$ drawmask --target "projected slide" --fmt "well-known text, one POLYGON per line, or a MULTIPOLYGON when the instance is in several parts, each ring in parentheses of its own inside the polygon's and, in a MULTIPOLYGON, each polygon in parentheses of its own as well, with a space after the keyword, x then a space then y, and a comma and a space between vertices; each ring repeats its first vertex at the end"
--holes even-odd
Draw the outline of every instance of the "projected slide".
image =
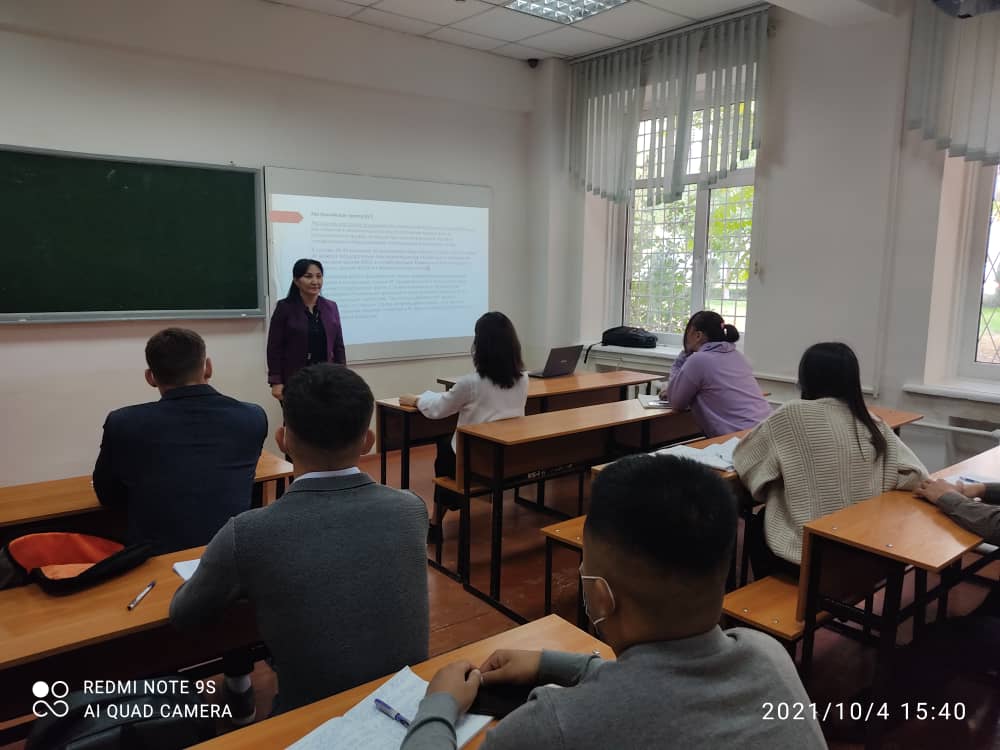
POLYGON ((341 311, 346 345, 371 343, 469 337, 476 319, 488 308, 488 265, 489 209, 480 207, 281 194, 271 194, 269 215, 277 279, 291 279, 291 269, 297 258, 310 257, 322 261, 325 271, 323 295, 336 301, 341 311))

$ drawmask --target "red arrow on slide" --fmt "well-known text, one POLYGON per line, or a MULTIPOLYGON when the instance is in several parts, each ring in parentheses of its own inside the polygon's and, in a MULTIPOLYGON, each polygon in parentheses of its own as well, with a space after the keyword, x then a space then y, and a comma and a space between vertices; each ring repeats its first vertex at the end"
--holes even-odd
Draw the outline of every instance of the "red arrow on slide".
POLYGON ((303 215, 296 211, 272 210, 269 214, 270 220, 274 223, 300 223, 303 219, 303 215))

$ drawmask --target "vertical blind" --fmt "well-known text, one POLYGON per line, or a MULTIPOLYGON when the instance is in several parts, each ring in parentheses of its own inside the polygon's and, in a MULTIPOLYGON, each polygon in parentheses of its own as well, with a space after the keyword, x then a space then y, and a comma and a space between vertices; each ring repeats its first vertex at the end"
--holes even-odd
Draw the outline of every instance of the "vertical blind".
POLYGON ((925 139, 933 139, 939 149, 948 149, 950 155, 991 164, 1000 163, 1000 12, 964 19, 951 17, 936 8, 930 0, 918 0, 914 10, 906 100, 906 124, 909 129, 920 129, 925 139))
POLYGON ((575 63, 572 68, 571 92, 570 173, 590 192, 618 203, 630 199, 636 172, 636 137, 640 119, 652 119, 648 174, 657 188, 647 191, 648 201, 657 203, 679 200, 690 172, 689 153, 695 112, 701 111, 702 147, 700 158, 693 164, 699 183, 710 184, 723 177, 759 145, 767 45, 767 13, 765 9, 575 63))

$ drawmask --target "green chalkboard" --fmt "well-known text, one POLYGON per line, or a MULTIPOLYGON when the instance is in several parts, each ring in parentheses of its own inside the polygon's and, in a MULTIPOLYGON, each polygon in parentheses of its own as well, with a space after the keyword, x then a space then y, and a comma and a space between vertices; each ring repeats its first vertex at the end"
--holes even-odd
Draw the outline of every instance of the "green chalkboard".
POLYGON ((156 313, 199 311, 214 314, 260 312, 257 197, 255 171, 89 157, 52 153, 0 150, 0 316, 4 321, 103 317, 154 317, 156 313))

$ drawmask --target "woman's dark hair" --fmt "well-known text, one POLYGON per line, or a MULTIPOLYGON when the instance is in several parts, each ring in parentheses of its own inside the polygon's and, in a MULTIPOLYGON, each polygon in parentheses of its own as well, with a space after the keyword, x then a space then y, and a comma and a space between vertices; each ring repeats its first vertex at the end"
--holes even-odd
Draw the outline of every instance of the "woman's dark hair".
POLYGON ((887 442, 875 423, 864 401, 861 385, 859 364, 856 355, 848 345, 837 342, 825 342, 815 344, 807 349, 800 360, 798 376, 801 398, 811 400, 830 397, 838 399, 847 405, 856 419, 866 426, 871 436, 871 442, 875 448, 876 459, 886 456, 887 442))
POLYGON ((511 388, 520 378, 524 370, 521 347, 515 328, 509 318, 501 312, 494 311, 482 315, 477 321, 475 327, 475 336, 472 349, 473 362, 477 373, 482 377, 487 378, 503 389, 511 388))
POLYGON ((318 267, 321 275, 324 273, 323 267, 321 262, 314 259, 304 258, 296 261, 292 270, 293 281, 290 286, 286 299, 294 299, 299 290, 293 282, 306 274, 311 266, 314 265, 318 267))
POLYGON ((727 342, 734 343, 739 340, 740 334, 737 328, 730 324, 725 324, 723 318, 716 312, 704 310, 696 313, 689 319, 684 334, 685 340, 689 331, 696 330, 704 333, 710 342, 727 342))

